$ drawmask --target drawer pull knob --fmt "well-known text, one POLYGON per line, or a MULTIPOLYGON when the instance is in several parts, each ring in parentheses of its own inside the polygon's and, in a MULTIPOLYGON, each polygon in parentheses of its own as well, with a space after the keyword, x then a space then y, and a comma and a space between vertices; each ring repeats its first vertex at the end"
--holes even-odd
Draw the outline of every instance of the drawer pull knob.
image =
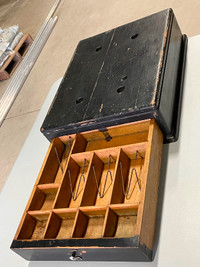
POLYGON ((73 251, 71 256, 68 258, 72 261, 82 261, 82 257, 78 256, 76 256, 76 251, 73 251))

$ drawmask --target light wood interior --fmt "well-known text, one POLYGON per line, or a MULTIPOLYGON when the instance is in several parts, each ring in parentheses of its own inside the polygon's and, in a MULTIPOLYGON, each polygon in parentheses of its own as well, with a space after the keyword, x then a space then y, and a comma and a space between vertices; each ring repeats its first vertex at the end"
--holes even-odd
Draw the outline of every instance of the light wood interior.
POLYGON ((48 151, 47 156, 42 167, 39 177, 38 184, 39 184, 60 183, 61 181, 63 172, 66 167, 69 154, 70 154, 71 146, 73 146, 73 140, 72 138, 70 146, 64 144, 59 138, 56 138, 52 140, 52 141, 48 151))
POLYGON ((138 215, 121 215, 123 216, 118 216, 118 220, 116 228, 115 236, 113 237, 119 238, 134 237, 136 232, 137 216, 138 215))
POLYGON ((53 208, 53 204, 55 199, 58 188, 57 184, 53 187, 50 183, 49 187, 50 186, 49 188, 40 186, 36 187, 36 189, 31 203, 30 204, 29 211, 38 210, 50 210, 53 208))
MULTIPOLYGON (((156 198, 154 196, 148 197, 149 212, 144 208, 145 196, 149 193, 145 191, 149 183, 153 189, 152 180, 158 179, 159 175, 160 162, 156 153, 151 154, 153 150, 152 141, 156 143, 156 135, 155 131, 160 131, 154 120, 148 120, 140 122, 108 128, 106 132, 93 131, 76 135, 57 138, 53 139, 51 143, 34 188, 25 212, 16 234, 16 239, 68 239, 73 238, 78 239, 83 238, 87 239, 96 238, 125 238, 143 235, 144 244, 149 241, 145 237, 146 227, 148 230, 148 235, 152 238, 154 229, 152 225, 147 227, 143 221, 143 211, 145 211, 145 220, 148 221, 155 217, 155 211, 156 201, 152 202, 154 207, 151 207, 151 197, 156 198), (149 173, 156 178, 149 177, 148 173, 149 173), (149 166, 155 170, 149 170, 149 166), (154 211, 152 216, 150 210, 154 211), (108 141, 108 136, 112 138, 108 141), (56 146, 57 156, 55 151, 56 146)), ((160 138, 157 146, 160 152, 162 145, 160 138)))
MULTIPOLYGON (((108 148, 119 147, 126 145, 133 144, 138 144, 147 141, 148 137, 148 133, 150 122, 150 120, 144 120, 139 123, 137 122, 122 125, 118 126, 108 127, 106 132, 96 130, 83 133, 76 135, 75 140, 75 144, 71 154, 80 153, 86 151, 95 151, 108 148), (110 137, 107 140, 108 135, 110 137)), ((66 138, 62 137, 62 141, 66 143, 66 138)))
POLYGON ((124 206, 113 206, 111 205, 107 211, 107 223, 105 224, 104 237, 110 237, 121 238, 134 237, 136 232, 137 220, 137 207, 135 206, 128 206, 130 207, 124 206))
POLYGON ((81 202, 84 189, 88 173, 88 170, 90 158, 88 157, 83 169, 83 161, 78 160, 76 161, 71 157, 70 157, 68 165, 64 174, 64 178, 61 184, 61 186, 56 200, 55 207, 56 208, 72 208, 79 207, 81 202), (72 196, 72 192, 73 192, 74 198, 77 194, 77 198, 74 200, 72 196))
POLYGON ((48 212, 39 213, 35 212, 31 213, 28 212, 25 217, 25 219, 20 232, 19 235, 18 239, 29 239, 34 240, 43 239, 48 218, 50 213, 48 212))
POLYGON ((66 210, 62 209, 64 210, 56 210, 51 214, 49 222, 45 235, 45 239, 55 239, 53 238, 60 239, 67 239, 72 237, 72 231, 74 223, 75 216, 76 214, 76 210, 66 210))
POLYGON ((110 203, 110 199, 112 190, 114 177, 115 173, 116 159, 117 154, 111 154, 112 157, 110 161, 110 168, 108 168, 108 158, 102 155, 102 158, 98 157, 96 153, 92 153, 92 160, 90 166, 90 170, 87 179, 83 196, 81 204, 81 206, 98 206, 107 205, 110 203), (106 178, 107 175, 107 180, 106 178))
POLYGON ((112 195, 111 198, 111 203, 114 204, 120 203, 131 204, 138 204, 140 200, 140 193, 142 185, 142 170, 144 162, 145 153, 141 150, 141 154, 137 154, 137 159, 136 156, 136 151, 133 150, 131 146, 128 146, 124 149, 123 147, 120 151, 117 163, 117 167, 116 172, 112 195), (129 194, 124 196, 124 192, 129 194), (124 189, 123 191, 123 185, 121 184, 124 184, 124 189), (136 171, 137 173, 137 178, 136 175, 136 171))
POLYGON ((86 208, 86 209, 83 208, 78 211, 73 232, 73 238, 102 238, 103 236, 103 231, 104 223, 105 219, 106 207, 100 208, 100 209, 95 207, 95 208, 90 209, 86 208))

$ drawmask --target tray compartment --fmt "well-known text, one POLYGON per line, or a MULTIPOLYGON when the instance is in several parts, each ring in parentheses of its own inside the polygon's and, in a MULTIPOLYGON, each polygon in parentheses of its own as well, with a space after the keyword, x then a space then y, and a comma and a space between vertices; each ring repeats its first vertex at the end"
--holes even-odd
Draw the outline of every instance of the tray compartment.
POLYGON ((76 213, 76 209, 57 209, 59 210, 54 210, 51 215, 47 229, 45 235, 44 239, 67 239, 72 237, 72 233, 75 217, 76 213))
POLYGON ((107 211, 106 218, 106 223, 104 233, 104 237, 108 237, 123 238, 133 237, 136 235, 137 219, 137 205, 133 206, 126 206, 120 205, 122 206, 116 205, 117 206, 112 205, 107 211))
POLYGON ((113 148, 126 145, 139 143, 147 141, 148 135, 149 124, 149 120, 146 120, 139 124, 135 123, 127 124, 122 125, 124 126, 112 127, 108 127, 106 131, 98 131, 96 130, 80 134, 77 134, 76 140, 72 153, 78 153, 86 151, 86 152, 91 151, 96 151, 100 149, 113 148))
POLYGON ((25 217, 22 227, 17 239, 29 239, 34 240, 39 239, 43 239, 44 237, 45 228, 47 223, 48 218, 50 213, 48 212, 39 212, 41 213, 33 212, 28 212, 25 217))
POLYGON ((76 222, 73 233, 73 238, 101 238, 103 237, 103 233, 104 223, 105 219, 106 207, 95 208, 93 207, 83 207, 85 208, 80 208, 80 209, 77 215, 76 222))
POLYGON ((64 165, 62 161, 63 155, 65 154, 64 152, 66 148, 64 143, 59 140, 61 139, 57 138, 53 140, 47 153, 47 156, 44 161, 39 178, 38 184, 44 184, 49 183, 58 182, 60 177, 58 176, 62 176, 62 172, 64 167, 64 165))
POLYGON ((81 202, 84 189, 87 179, 88 171, 88 167, 90 159, 90 155, 86 155, 88 156, 82 159, 82 157, 76 157, 75 160, 71 157, 70 156, 69 163, 65 172, 63 181, 62 182, 55 205, 54 209, 61 208, 72 208, 79 207, 81 202))
POLYGON ((87 144, 87 140, 84 138, 82 134, 77 134, 76 136, 74 145, 72 150, 72 154, 84 152, 87 144))
POLYGON ((99 151, 99 153, 93 153, 92 161, 90 167, 88 177, 85 188, 82 201, 80 206, 99 206, 108 205, 110 202, 111 195, 115 173, 116 162, 117 154, 118 149, 115 149, 115 151, 111 151, 114 153, 109 153, 109 151, 99 151))
POLYGON ((30 211, 39 210, 50 210, 53 208, 53 204, 55 199, 58 188, 58 184, 50 184, 48 185, 43 185, 36 187, 36 189, 34 195, 30 204, 29 209, 30 211))
POLYGON ((117 169, 113 189, 111 200, 111 204, 123 203, 126 204, 138 204, 140 200, 140 196, 142 188, 142 170, 144 163, 146 145, 145 142, 142 146, 132 145, 124 147, 120 150, 120 153, 117 164, 117 169))

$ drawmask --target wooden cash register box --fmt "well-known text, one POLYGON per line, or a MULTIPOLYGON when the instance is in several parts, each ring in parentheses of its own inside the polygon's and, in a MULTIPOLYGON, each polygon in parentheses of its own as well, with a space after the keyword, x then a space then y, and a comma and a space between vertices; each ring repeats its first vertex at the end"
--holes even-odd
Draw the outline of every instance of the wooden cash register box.
POLYGON ((163 142, 171 142, 177 140, 179 122, 187 37, 181 33, 172 10, 168 9, 161 12, 93 37, 84 40, 80 42, 42 126, 41 130, 51 142, 26 208, 11 246, 12 249, 27 260, 36 260, 141 261, 151 261, 152 257, 161 160, 163 142))

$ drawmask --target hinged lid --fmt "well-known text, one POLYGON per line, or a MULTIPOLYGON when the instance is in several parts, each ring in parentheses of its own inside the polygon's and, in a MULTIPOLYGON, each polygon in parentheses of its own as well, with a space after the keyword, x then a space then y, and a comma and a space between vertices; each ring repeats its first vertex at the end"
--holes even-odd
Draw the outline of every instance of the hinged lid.
POLYGON ((81 41, 79 43, 69 66, 42 126, 41 130, 49 140, 58 136, 71 134, 96 129, 102 130, 110 126, 151 118, 155 118, 165 137, 165 141, 170 142, 177 140, 181 97, 184 60, 186 37, 182 35, 171 8, 163 11, 131 23, 119 27, 112 30, 81 41))

